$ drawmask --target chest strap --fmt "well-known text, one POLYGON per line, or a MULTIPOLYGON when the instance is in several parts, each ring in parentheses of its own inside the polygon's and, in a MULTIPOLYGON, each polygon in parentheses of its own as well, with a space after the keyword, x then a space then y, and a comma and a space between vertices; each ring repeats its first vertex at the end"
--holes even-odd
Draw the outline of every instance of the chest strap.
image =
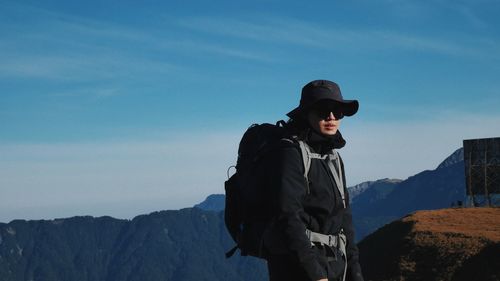
POLYGON ((314 246, 314 243, 318 243, 323 246, 333 247, 337 248, 338 247, 345 256, 346 252, 345 249, 347 239, 343 231, 336 235, 329 235, 316 232, 306 229, 306 235, 314 246))
POLYGON ((310 241, 312 246, 314 246, 314 243, 320 243, 320 245, 329 247, 338 248, 341 252, 345 260, 344 270, 343 275, 342 281, 346 281, 347 265, 348 262, 347 257, 347 253, 346 249, 347 245, 347 238, 342 229, 337 235, 328 235, 320 233, 314 232, 306 228, 306 234, 310 241))

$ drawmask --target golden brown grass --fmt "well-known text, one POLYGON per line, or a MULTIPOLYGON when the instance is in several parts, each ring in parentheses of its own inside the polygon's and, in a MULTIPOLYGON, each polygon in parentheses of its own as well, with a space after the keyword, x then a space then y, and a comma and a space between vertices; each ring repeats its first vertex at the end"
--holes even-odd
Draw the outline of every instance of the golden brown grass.
POLYGON ((485 238, 495 242, 500 242, 500 208, 459 208, 455 209, 447 209, 428 211, 417 211, 414 215, 404 218, 403 221, 411 220, 415 223, 414 230, 418 232, 449 233, 460 234, 464 236, 485 238))

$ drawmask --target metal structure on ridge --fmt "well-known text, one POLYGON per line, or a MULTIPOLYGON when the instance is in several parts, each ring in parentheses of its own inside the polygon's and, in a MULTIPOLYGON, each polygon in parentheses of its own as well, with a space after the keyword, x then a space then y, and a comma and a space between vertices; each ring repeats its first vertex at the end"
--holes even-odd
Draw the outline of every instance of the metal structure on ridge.
POLYGON ((485 205, 490 206, 494 205, 500 194, 500 137, 497 138, 471 139, 463 141, 466 185, 466 193, 468 200, 468 206, 472 206, 485 205))

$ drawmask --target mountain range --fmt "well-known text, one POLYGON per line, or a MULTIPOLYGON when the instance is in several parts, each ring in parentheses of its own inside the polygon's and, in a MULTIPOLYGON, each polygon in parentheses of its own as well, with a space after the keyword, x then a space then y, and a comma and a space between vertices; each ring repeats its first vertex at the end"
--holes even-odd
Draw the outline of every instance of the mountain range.
POLYGON ((423 171, 402 181, 392 180, 386 179, 373 182, 369 187, 352 199, 352 210, 357 238, 361 239, 382 226, 409 213, 419 210, 431 210, 445 208, 455 205, 459 201, 463 202, 465 199, 465 178, 464 173, 465 169, 463 159, 463 149, 458 149, 441 163, 436 169, 423 171))
POLYGON ((16 220, 6 224, 0 224, 0 281, 8 281, 35 280, 39 281, 100 280, 110 281, 135 280, 139 281, 174 280, 203 280, 207 281, 220 280, 262 280, 266 278, 265 264, 261 260, 236 256, 230 259, 225 258, 224 253, 234 245, 225 228, 221 212, 204 211, 197 208, 187 208, 176 211, 164 211, 138 216, 131 220, 121 220, 108 217, 76 217, 64 219, 28 221, 16 220))
MULTIPOLYGON (((0 281, 41 280, 103 280, 107 281, 122 280, 254 280, 266 280, 267 276, 264 262, 255 258, 235 256, 227 260, 223 254, 234 245, 225 228, 223 219, 224 195, 213 195, 194 207, 180 210, 164 211, 138 216, 131 220, 122 220, 109 217, 78 217, 50 220, 16 220, 9 223, 0 223, 0 281)), ((435 169, 422 172, 405 180, 384 179, 365 183, 350 188, 354 220, 358 238, 363 238, 380 227, 416 210, 446 208, 453 202, 464 199, 465 182, 463 161, 458 150, 435 169)))

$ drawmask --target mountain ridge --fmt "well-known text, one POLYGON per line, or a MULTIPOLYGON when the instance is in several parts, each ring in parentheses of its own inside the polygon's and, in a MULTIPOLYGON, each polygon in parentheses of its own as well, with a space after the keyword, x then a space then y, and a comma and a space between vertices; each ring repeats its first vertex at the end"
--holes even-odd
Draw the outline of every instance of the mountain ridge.
POLYGON ((440 163, 436 169, 442 169, 460 162, 464 161, 464 151, 463 147, 461 148, 459 148, 444 160, 440 163))
POLYGON ((129 280, 245 280, 253 280, 265 278, 265 266, 261 260, 237 257, 225 259, 225 252, 234 245, 226 230, 221 212, 204 211, 197 208, 186 208, 181 210, 161 211, 138 216, 131 220, 123 220, 106 217, 75 217, 64 219, 32 221, 15 220, 7 224, 0 224, 0 274, 2 281, 33 280, 104 280, 108 281, 129 280), (203 272, 199 268, 207 268, 203 272))
POLYGON ((360 251, 360 260, 366 280, 378 281, 387 280, 426 281, 495 280, 500 280, 500 230, 500 208, 456 208, 427 211, 418 211, 384 226, 368 236, 358 244, 360 251))

